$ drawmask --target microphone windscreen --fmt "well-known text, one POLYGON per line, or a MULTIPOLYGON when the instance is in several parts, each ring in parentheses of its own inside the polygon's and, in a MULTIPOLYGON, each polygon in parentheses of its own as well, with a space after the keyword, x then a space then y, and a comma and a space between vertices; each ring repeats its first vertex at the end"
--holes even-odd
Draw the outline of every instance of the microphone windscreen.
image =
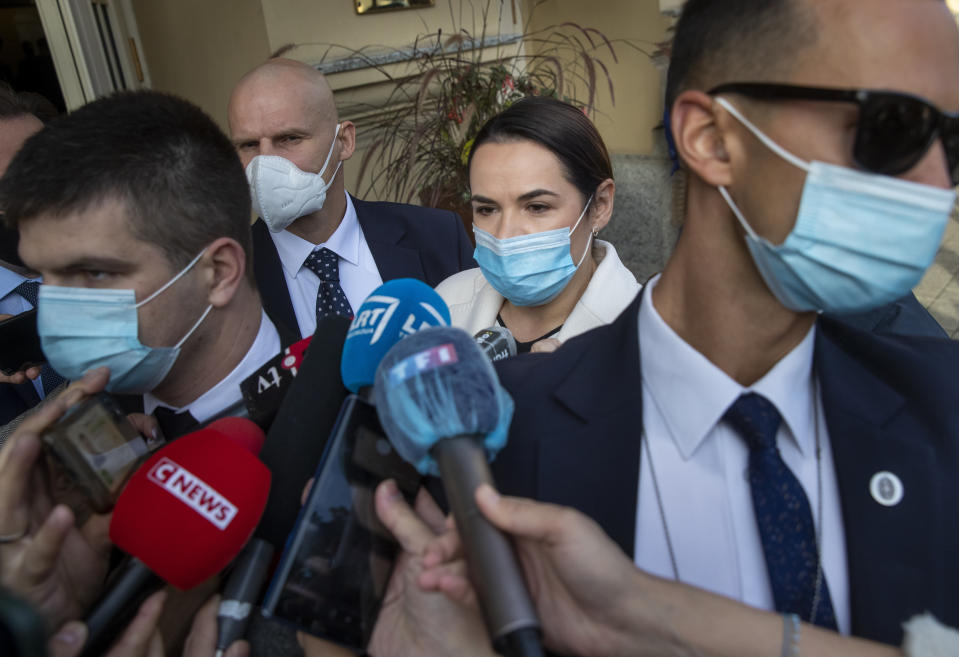
POLYGON ((505 326, 492 326, 481 330, 474 335, 475 340, 489 360, 493 362, 505 359, 517 355, 517 347, 515 339, 511 332, 505 326))
POLYGON ((400 341, 385 355, 376 372, 374 392, 378 415, 385 432, 399 454, 424 474, 439 475, 439 468, 429 452, 442 439, 465 435, 481 436, 490 459, 505 443, 513 409, 513 400, 499 382, 491 363, 470 335, 456 327, 434 327, 425 329, 400 341))
POLYGON ((224 417, 207 424, 206 428, 224 435, 236 444, 246 449, 254 455, 258 455, 266 438, 264 431, 256 423, 249 419, 238 417, 224 417))
POLYGON ((450 314, 447 305, 435 291, 423 282, 413 279, 395 279, 381 285, 361 304, 351 324, 343 349, 341 364, 342 381, 349 390, 356 393, 363 387, 373 384, 377 365, 389 349, 401 339, 423 328, 431 326, 449 326, 450 314))
POLYGON ((270 485, 270 472, 251 452, 216 430, 202 429, 165 446, 152 455, 130 479, 115 506, 110 526, 110 538, 117 547, 140 560, 163 580, 182 590, 193 588, 221 570, 237 555, 256 527, 266 503, 270 485))

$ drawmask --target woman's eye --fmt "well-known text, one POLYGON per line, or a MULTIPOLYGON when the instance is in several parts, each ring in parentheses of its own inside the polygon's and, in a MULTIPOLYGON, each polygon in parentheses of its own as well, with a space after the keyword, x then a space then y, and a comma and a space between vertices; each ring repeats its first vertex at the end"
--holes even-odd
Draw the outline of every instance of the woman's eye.
POLYGON ((89 280, 101 282, 106 280, 112 275, 108 272, 96 270, 85 270, 85 275, 89 280))
POLYGON ((534 203, 527 206, 527 208, 530 212, 537 213, 545 212, 549 209, 549 205, 538 203, 534 203))
POLYGON ((479 207, 475 207, 472 212, 476 215, 485 216, 489 216, 494 212, 494 208, 486 206, 479 207))

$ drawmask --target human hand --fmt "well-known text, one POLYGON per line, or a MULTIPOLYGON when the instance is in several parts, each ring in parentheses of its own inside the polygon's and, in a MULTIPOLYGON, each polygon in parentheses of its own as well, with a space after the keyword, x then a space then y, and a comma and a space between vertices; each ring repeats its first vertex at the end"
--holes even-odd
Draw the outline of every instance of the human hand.
MULTIPOLYGON (((186 640, 183 657, 212 657, 216 651, 218 627, 217 615, 221 599, 219 595, 213 595, 204 605, 195 616, 190 633, 186 640)), ((238 640, 229 646, 223 657, 250 657, 250 644, 244 640, 238 640)))
MULTIPOLYGON (((483 514, 497 527, 513 536, 530 593, 535 602, 544 633, 544 644, 553 651, 584 656, 636 654, 635 634, 654 613, 642 604, 641 595, 647 583, 645 577, 594 521, 572 509, 518 498, 502 497, 487 485, 477 488, 476 501, 483 514)), ((420 586, 430 591, 442 591, 464 605, 476 598, 459 562, 461 547, 455 534, 447 534, 431 543, 424 558, 425 569, 418 581, 420 586)))
POLYGON ((536 342, 531 346, 530 351, 532 353, 549 353, 553 352, 561 346, 562 342, 556 338, 546 338, 536 342))
POLYGON ((110 545, 108 536, 109 516, 91 516, 80 529, 75 525, 73 511, 55 503, 44 465, 39 458, 42 450, 40 434, 62 416, 68 408, 105 387, 109 374, 105 367, 91 371, 56 398, 44 404, 18 427, 0 451, 0 583, 34 606, 52 630, 70 619, 80 618, 99 593, 107 570, 110 545))
MULTIPOLYGON (((436 592, 428 592, 416 585, 423 568, 421 555, 438 534, 449 531, 444 516, 425 490, 421 490, 416 499, 415 512, 404 501, 394 482, 390 480, 382 483, 376 490, 375 503, 378 516, 399 542, 403 550, 395 565, 367 651, 375 657, 429 656, 495 657, 483 622, 475 606, 462 604, 436 592)), ((341 648, 299 632, 298 639, 308 657, 351 654, 341 648)))
MULTIPOLYGON (((137 615, 105 657, 164 657, 163 643, 156 626, 161 615, 166 594, 161 590, 148 597, 141 605, 137 615)), ((81 653, 88 636, 87 627, 81 621, 69 621, 48 642, 48 657, 75 657, 81 653)))

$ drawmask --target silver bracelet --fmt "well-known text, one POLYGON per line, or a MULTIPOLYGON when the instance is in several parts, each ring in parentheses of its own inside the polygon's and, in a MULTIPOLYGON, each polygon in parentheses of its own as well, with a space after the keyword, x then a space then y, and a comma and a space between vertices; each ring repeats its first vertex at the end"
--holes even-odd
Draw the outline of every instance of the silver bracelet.
POLYGON ((783 636, 781 657, 799 657, 800 629, 800 621, 797 614, 783 614, 783 636))

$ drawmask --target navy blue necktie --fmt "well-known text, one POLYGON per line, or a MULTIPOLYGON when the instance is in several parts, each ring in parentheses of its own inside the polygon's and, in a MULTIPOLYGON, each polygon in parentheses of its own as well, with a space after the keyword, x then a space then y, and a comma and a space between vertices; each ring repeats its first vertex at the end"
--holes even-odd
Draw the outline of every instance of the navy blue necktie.
POLYGON ((167 441, 171 441, 184 435, 195 429, 199 424, 189 411, 186 410, 177 412, 170 408, 161 406, 157 406, 153 412, 153 416, 156 418, 164 437, 167 441))
MULTIPOLYGON (((53 370, 48 364, 42 366, 40 376, 44 397, 54 389, 65 381, 63 377, 53 370)), ((19 284, 13 291, 22 297, 36 309, 38 305, 38 296, 39 282, 32 280, 26 280, 19 284)))
POLYGON ((315 312, 317 323, 324 317, 331 315, 353 316, 353 311, 339 283, 339 275, 338 266, 339 258, 336 253, 325 247, 312 251, 303 264, 319 277, 320 281, 317 295, 315 312))
POLYGON ((808 499, 799 481, 784 462, 776 444, 776 434, 781 423, 781 416, 773 404, 757 393, 748 393, 740 396, 723 417, 742 437, 750 448, 749 475, 753 504, 776 608, 779 612, 796 614, 802 619, 833 630, 837 627, 830 595, 825 576, 821 571, 814 523, 808 499), (818 596, 816 600, 817 577, 821 574, 818 596))

